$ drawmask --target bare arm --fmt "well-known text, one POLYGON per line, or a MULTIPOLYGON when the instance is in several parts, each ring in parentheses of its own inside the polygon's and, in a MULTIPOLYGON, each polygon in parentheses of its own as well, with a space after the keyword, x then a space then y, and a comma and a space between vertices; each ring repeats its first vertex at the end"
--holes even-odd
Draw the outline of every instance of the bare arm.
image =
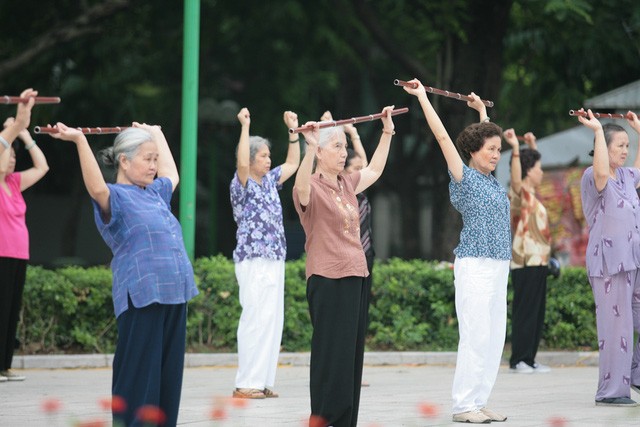
POLYGON ((515 193, 520 193, 522 182, 521 165, 519 155, 519 143, 517 139, 515 131, 512 128, 505 131, 503 135, 507 143, 512 147, 511 168, 511 181, 510 185, 515 193))
POLYGON ((250 145, 249 147, 250 114, 248 108, 242 108, 237 116, 241 126, 241 132, 237 150, 237 172, 240 183, 245 188, 250 174, 250 145))
POLYGON ((455 181, 460 182, 463 177, 463 162, 453 142, 449 136, 445 128, 430 102, 427 96, 423 86, 417 78, 410 81, 419 85, 416 89, 404 86, 404 90, 418 98, 427 122, 437 141, 445 158, 447 165, 455 181))
POLYGON ((360 180, 355 190, 356 194, 365 190, 379 179, 385 167, 390 149, 392 136, 395 134, 391 113, 395 106, 387 106, 381 112, 387 114, 382 118, 383 126, 383 131, 380 140, 369 164, 361 170, 361 175, 360 180))
POLYGON ((20 95, 20 97, 31 97, 27 103, 18 103, 15 119, 9 126, 5 126, 3 130, 0 133, 0 154, 10 147, 11 143, 19 136, 20 132, 29 126, 31 115, 31 111, 35 101, 32 97, 36 96, 38 92, 31 89, 25 89, 20 95))
MULTIPOLYGON (((638 140, 636 156, 633 166, 640 169, 640 120, 636 113, 629 111, 627 114, 627 120, 630 126, 634 129, 638 136, 638 140)), ((640 186, 640 182, 638 185, 640 186)))
POLYGON ((362 160, 363 168, 366 168, 368 164, 368 159, 361 140, 356 127, 352 124, 347 124, 343 126, 344 130, 349 136, 354 151, 362 160))
MULTIPOLYGON (((307 144, 306 151, 295 178, 294 188, 298 195, 299 203, 303 206, 309 205, 311 188, 310 185, 314 159, 318 148, 318 134, 319 130, 317 126, 311 130, 302 132, 307 144)), ((315 124, 317 122, 307 122, 305 125, 315 124)))
MULTIPOLYGON (((581 123, 594 131, 595 136, 594 151, 593 170, 595 185, 598 192, 602 191, 605 187, 608 181, 610 174, 610 170, 608 152, 601 123, 596 119, 590 109, 586 112, 588 113, 588 118, 580 116, 578 118, 581 123)), ((584 111, 582 108, 580 111, 584 111)))
POLYGON ((156 143, 159 155, 158 158, 158 177, 166 177, 170 179, 172 183, 172 191, 174 191, 178 185, 179 181, 179 176, 178 169, 165 136, 160 126, 154 125, 141 124, 137 122, 133 122, 133 126, 147 130, 151 135, 155 143, 156 143))
POLYGON ((79 158, 84 184, 91 198, 96 201, 100 208, 103 216, 107 221, 110 217, 110 202, 109 204, 110 193, 109 189, 105 181, 97 161, 84 134, 80 131, 76 129, 68 127, 62 123, 58 122, 56 126, 60 132, 50 135, 54 138, 74 142, 76 146, 79 158))
MULTIPOLYGON (((300 162, 300 146, 299 142, 300 138, 299 134, 288 134, 289 143, 286 160, 281 166, 282 171, 281 176, 278 182, 281 184, 291 177, 298 169, 300 162)), ((296 113, 289 111, 285 111, 283 116, 284 122, 288 129, 298 127, 298 118, 296 113)))

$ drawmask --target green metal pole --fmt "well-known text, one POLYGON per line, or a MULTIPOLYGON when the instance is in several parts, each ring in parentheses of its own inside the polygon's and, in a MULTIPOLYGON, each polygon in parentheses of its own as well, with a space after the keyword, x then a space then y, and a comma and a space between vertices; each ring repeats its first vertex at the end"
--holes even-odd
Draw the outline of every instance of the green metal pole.
POLYGON ((182 98, 181 139, 181 148, 180 217, 186 250, 190 258, 194 260, 195 234, 195 213, 196 179, 198 96, 199 42, 200 20, 200 0, 185 0, 184 5, 183 73, 182 98))

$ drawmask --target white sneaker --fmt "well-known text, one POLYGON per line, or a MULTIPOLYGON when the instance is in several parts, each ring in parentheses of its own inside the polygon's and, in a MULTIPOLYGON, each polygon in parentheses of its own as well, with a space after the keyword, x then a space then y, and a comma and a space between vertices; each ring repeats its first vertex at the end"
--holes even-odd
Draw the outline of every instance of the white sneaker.
POLYGON ((491 423, 491 418, 489 417, 479 410, 470 411, 453 415, 452 420, 453 422, 470 423, 483 424, 487 424, 491 423))
POLYGON ((4 382, 8 381, 8 378, 2 375, 0 375, 0 382, 4 382))
POLYGON ((522 361, 521 360, 514 368, 510 368, 511 373, 527 374, 531 374, 535 372, 534 368, 522 361))
POLYGON ((11 370, 7 370, 5 371, 0 371, 0 376, 6 378, 6 380, 11 381, 23 381, 27 378, 25 376, 17 374, 11 370))
POLYGON ((533 368, 535 373, 547 373, 551 371, 551 369, 549 366, 537 363, 534 363, 533 368))

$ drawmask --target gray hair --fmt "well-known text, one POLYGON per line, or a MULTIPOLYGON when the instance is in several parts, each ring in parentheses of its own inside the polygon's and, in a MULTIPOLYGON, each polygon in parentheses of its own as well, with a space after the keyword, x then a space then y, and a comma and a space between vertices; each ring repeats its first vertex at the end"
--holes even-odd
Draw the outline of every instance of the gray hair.
POLYGON ((113 166, 116 171, 119 169, 121 156, 122 154, 129 160, 133 159, 142 143, 153 141, 153 139, 150 133, 144 129, 131 127, 124 130, 115 138, 113 146, 102 150, 98 153, 101 160, 106 166, 113 166))
MULTIPOLYGON (((271 150, 271 145, 270 141, 262 137, 258 136, 250 136, 249 139, 250 163, 250 164, 254 162, 257 153, 263 146, 267 146, 271 150)), ((236 159, 238 152, 238 146, 236 146, 236 159)))
POLYGON ((342 126, 333 127, 323 128, 319 130, 318 146, 322 148, 326 146, 328 143, 336 138, 340 138, 340 136, 345 134, 342 126))

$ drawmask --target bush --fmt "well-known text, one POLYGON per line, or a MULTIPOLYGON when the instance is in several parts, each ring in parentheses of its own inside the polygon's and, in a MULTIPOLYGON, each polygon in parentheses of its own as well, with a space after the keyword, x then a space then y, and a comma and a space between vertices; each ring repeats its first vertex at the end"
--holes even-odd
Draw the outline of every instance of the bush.
MULTIPOLYGON (((90 352, 109 353, 114 351, 117 335, 111 295, 111 271, 107 266, 89 268, 71 267, 49 270, 36 266, 28 266, 22 317, 19 333, 23 353, 90 352)), ((419 260, 403 260, 394 258, 384 262, 376 261, 373 271, 373 284, 367 345, 368 350, 421 351, 456 350, 458 338, 452 267, 450 263, 419 260)), ((241 309, 238 300, 238 289, 233 261, 219 255, 194 260, 194 271, 200 294, 189 303, 187 322, 187 347, 190 352, 236 351, 236 332, 241 309)), ((593 298, 584 268, 564 268, 559 279, 549 278, 545 327, 541 348, 572 350, 597 349, 597 340, 593 298)), ((285 315, 282 345, 284 351, 309 351, 312 332, 306 299, 305 258, 286 262, 285 283, 285 315)), ((510 285, 508 300, 513 299, 510 285)))

